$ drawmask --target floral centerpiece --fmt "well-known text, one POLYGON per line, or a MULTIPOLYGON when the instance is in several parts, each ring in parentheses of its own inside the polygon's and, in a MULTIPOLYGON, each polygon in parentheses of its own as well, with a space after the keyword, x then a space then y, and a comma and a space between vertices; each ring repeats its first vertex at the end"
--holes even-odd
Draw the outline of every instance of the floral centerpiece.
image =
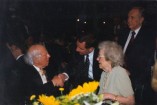
MULTIPOLYGON (((99 82, 93 81, 94 82, 84 83, 83 86, 81 86, 80 85, 76 88, 72 90, 69 94, 60 96, 59 97, 49 96, 43 95, 45 94, 39 95, 39 96, 38 100, 37 97, 34 95, 31 96, 30 99, 32 103, 32 105, 101 105, 103 102, 103 95, 96 95, 96 93, 95 92, 99 84, 99 82)), ((65 89, 61 88, 60 89, 61 92, 65 89)), ((119 104, 114 104, 117 105, 119 104)))

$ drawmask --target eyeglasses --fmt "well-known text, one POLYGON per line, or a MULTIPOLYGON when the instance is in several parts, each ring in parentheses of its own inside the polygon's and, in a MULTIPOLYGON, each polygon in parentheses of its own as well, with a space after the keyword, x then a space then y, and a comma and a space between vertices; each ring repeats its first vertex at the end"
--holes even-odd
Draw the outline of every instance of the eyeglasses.
POLYGON ((102 55, 98 55, 98 58, 104 58, 106 56, 102 55))

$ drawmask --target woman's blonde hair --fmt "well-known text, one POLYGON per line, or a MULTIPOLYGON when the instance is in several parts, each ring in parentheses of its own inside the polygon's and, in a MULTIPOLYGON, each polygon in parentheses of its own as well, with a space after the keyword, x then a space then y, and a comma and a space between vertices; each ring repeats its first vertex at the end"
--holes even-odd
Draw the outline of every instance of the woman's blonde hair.
POLYGON ((115 42, 111 41, 104 41, 100 43, 98 47, 100 51, 101 50, 104 50, 104 55, 106 60, 111 61, 112 65, 112 67, 119 65, 121 65, 121 67, 124 63, 124 58, 122 50, 122 47, 115 42))

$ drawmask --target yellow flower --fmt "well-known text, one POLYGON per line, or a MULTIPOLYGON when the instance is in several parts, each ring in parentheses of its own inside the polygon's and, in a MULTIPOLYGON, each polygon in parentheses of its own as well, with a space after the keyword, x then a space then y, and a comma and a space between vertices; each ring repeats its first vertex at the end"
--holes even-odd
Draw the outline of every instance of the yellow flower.
POLYGON ((32 95, 30 98, 30 100, 33 100, 36 96, 37 95, 32 95))
MULTIPOLYGON (((103 100, 103 95, 97 95, 94 93, 96 90, 99 84, 99 82, 94 81, 92 82, 84 83, 83 86, 80 86, 80 85, 76 88, 72 90, 69 94, 65 95, 61 95, 61 96, 55 98, 54 96, 47 96, 43 94, 38 96, 40 97, 37 100, 35 95, 31 95, 30 100, 33 102, 32 105, 40 105, 38 104, 47 105, 82 105, 85 99, 88 102, 95 103, 99 102, 103 100)), ((61 94, 63 90, 64 92, 64 88, 59 88, 59 89, 61 92, 61 94)))
POLYGON ((33 105, 39 105, 39 102, 33 102, 33 105))
POLYGON ((59 105, 60 104, 58 100, 56 100, 54 96, 49 96, 49 97, 45 95, 41 94, 43 95, 40 95, 38 101, 42 103, 44 105, 59 105))
POLYGON ((95 92, 99 85, 99 82, 93 81, 94 82, 89 82, 88 84, 89 86, 88 85, 89 89, 89 92, 95 92))
POLYGON ((78 95, 83 94, 90 93, 91 92, 95 92, 98 86, 99 86, 99 82, 93 81, 94 82, 85 83, 84 82, 83 87, 79 85, 76 89, 74 89, 69 93, 68 98, 71 99, 78 95))
POLYGON ((59 88, 60 92, 61 90, 61 95, 63 95, 64 88, 59 88))
POLYGON ((71 99, 76 96, 80 94, 82 94, 83 90, 82 86, 79 85, 76 89, 74 89, 69 93, 68 98, 71 99))
POLYGON ((89 84, 85 83, 83 85, 83 92, 85 93, 89 93, 90 88, 89 84))
POLYGON ((60 91, 64 91, 64 88, 59 88, 60 91))

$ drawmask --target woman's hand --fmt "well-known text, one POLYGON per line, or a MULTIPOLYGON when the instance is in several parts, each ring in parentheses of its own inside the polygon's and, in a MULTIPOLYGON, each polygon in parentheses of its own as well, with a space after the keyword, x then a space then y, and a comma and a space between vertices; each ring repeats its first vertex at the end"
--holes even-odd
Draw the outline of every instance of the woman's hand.
POLYGON ((105 93, 103 94, 104 96, 104 100, 110 99, 109 100, 117 101, 121 104, 128 105, 134 105, 135 104, 135 100, 133 95, 131 96, 125 97, 113 94, 109 93, 105 93))
POLYGON ((116 98, 117 96, 113 94, 109 93, 104 93, 104 100, 109 99, 115 101, 116 101, 116 98))

